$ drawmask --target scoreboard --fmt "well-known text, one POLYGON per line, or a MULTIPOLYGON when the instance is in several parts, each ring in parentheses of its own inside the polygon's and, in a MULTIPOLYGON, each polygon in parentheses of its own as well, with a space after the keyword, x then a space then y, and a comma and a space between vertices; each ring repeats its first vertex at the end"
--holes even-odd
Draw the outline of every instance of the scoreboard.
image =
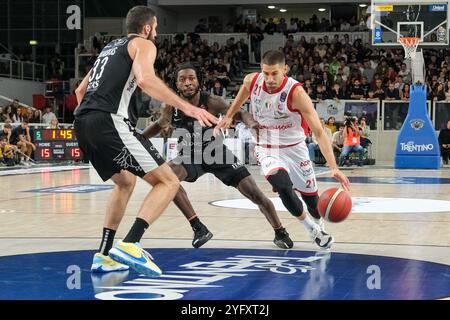
POLYGON ((75 136, 75 133, 73 129, 36 129, 34 132, 34 141, 36 148, 34 155, 36 161, 51 160, 82 160, 82 154, 75 136))

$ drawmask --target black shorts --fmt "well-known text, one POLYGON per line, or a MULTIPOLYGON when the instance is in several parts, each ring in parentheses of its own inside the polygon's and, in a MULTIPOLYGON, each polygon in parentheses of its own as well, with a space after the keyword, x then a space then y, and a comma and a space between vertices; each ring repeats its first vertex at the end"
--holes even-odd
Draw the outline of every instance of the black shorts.
POLYGON ((187 170, 187 176, 183 181, 190 182, 194 182, 205 173, 210 173, 214 175, 226 185, 235 187, 245 178, 250 175, 249 171, 225 145, 222 145, 222 154, 217 156, 223 160, 222 163, 214 163, 210 164, 204 163, 200 164, 190 163, 185 163, 182 156, 171 161, 181 165, 187 170), (226 161, 226 159, 232 159, 232 161, 226 161))
POLYGON ((99 111, 92 111, 75 118, 74 124, 75 131, 79 146, 81 150, 104 181, 110 179, 114 174, 124 170, 129 171, 135 175, 141 177, 165 163, 164 159, 149 141, 136 133, 134 127, 125 119, 115 114, 111 114, 99 111))

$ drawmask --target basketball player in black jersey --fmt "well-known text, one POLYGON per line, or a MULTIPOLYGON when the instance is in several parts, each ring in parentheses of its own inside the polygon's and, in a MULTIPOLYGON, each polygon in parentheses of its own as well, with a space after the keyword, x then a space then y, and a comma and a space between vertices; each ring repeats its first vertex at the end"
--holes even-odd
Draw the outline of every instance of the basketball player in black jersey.
POLYGON ((157 20, 155 14, 150 8, 143 6, 136 6, 127 13, 126 21, 128 36, 112 41, 102 50, 90 71, 76 90, 79 105, 75 111, 75 131, 81 149, 104 181, 111 179, 115 185, 112 195, 108 202, 102 240, 99 252, 94 257, 92 272, 103 272, 124 270, 130 267, 148 276, 159 276, 162 272, 153 262, 151 257, 139 244, 145 230, 157 219, 177 193, 179 186, 179 180, 149 141, 141 138, 127 119, 130 99, 137 86, 150 96, 175 106, 204 125, 217 124, 217 119, 205 110, 200 109, 179 97, 156 76, 153 65, 156 57, 156 48, 153 42, 156 36, 157 20), (115 233, 122 219, 136 181, 137 175, 153 186, 143 203, 132 228, 123 240, 112 246, 115 233))
MULTIPOLYGON (((195 119, 168 105, 162 104, 162 116, 142 133, 146 139, 151 138, 167 126, 171 126, 172 136, 179 137, 179 143, 188 147, 182 149, 179 157, 168 163, 181 181, 194 182, 205 173, 212 173, 226 185, 235 187, 246 197, 257 205, 275 231, 274 243, 279 247, 285 249, 292 248, 293 243, 278 217, 273 204, 258 187, 249 172, 238 160, 224 144, 222 140, 205 139, 196 142, 195 134, 200 133, 204 139, 208 134, 195 128, 195 119), (215 160, 220 160, 212 163, 203 158, 206 148, 212 150, 214 145, 215 160), (202 158, 197 162, 191 161, 200 154, 202 158), (227 162, 226 159, 232 160, 227 162)), ((175 88, 183 99, 217 116, 225 114, 229 105, 221 98, 200 90, 201 77, 193 65, 187 63, 179 66, 175 72, 175 88)), ((200 220, 192 206, 183 187, 181 186, 173 201, 189 221, 194 231, 194 238, 192 244, 196 249, 211 239, 212 234, 200 220)), ((257 124, 249 112, 241 111, 235 117, 240 119, 250 128, 257 124)), ((212 135, 214 130, 209 129, 212 135)))

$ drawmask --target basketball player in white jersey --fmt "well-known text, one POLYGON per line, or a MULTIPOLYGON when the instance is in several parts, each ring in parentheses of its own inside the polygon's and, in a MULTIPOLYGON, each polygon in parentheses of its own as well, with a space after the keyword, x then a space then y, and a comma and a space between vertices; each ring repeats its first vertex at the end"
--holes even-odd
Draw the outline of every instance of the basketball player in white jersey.
POLYGON ((331 142, 325 133, 310 98, 304 90, 299 82, 286 76, 288 70, 283 53, 278 51, 269 51, 264 54, 261 64, 261 73, 253 73, 246 76, 244 82, 226 115, 216 127, 216 131, 230 127, 234 115, 250 96, 250 107, 254 118, 259 124, 255 152, 264 174, 290 213, 301 221, 309 231, 312 239, 320 248, 330 248, 334 241, 333 237, 325 233, 323 220, 317 211, 318 191, 314 172, 305 141, 309 125, 318 142, 321 151, 324 156, 331 171, 331 176, 338 180, 345 190, 349 190, 349 182, 347 178, 338 168, 332 151, 331 142), (299 192, 314 220, 309 217, 301 201, 295 192, 299 192))

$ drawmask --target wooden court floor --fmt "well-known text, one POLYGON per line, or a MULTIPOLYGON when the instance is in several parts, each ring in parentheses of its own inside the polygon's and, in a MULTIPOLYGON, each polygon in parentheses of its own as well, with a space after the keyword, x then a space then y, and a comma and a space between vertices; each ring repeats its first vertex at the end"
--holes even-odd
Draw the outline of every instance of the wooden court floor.
MULTIPOLYGON (((336 242, 332 249, 332 253, 360 254, 381 257, 391 257, 436 263, 443 267, 445 276, 450 277, 450 167, 437 170, 397 170, 387 167, 366 166, 362 168, 349 168, 344 170, 351 180, 351 192, 356 209, 346 221, 337 224, 327 223, 327 231, 335 237, 336 242)), ((2 188, 1 194, 0 255, 4 257, 51 252, 70 252, 76 250, 94 250, 98 248, 102 227, 106 202, 111 189, 80 193, 70 191, 84 189, 75 185, 107 187, 111 182, 103 183, 93 169, 82 168, 60 172, 45 171, 31 174, 20 174, 0 177, 2 188), (43 192, 47 188, 70 188, 67 192, 43 192)), ((225 186, 211 175, 205 175, 195 183, 183 183, 198 215, 214 234, 214 238, 203 247, 195 251, 196 256, 210 249, 218 249, 280 250, 272 242, 274 233, 259 210, 247 209, 248 204, 240 193, 233 188, 225 186)), ((142 242, 152 253, 152 248, 191 248, 192 230, 182 214, 172 203, 163 214, 147 231, 142 242)), ((293 250, 305 252, 314 252, 318 249, 311 242, 303 226, 286 211, 279 210, 278 214, 295 243, 293 250)), ((117 235, 118 240, 123 237, 133 222, 142 200, 150 188, 142 181, 138 182, 117 235)), ((259 186, 267 196, 277 198, 256 166, 249 168, 259 186)), ((326 169, 317 167, 319 192, 338 184, 329 180, 326 169)), ((0 288, 0 297, 21 298, 14 295, 2 294, 0 288)), ((446 298, 442 296, 431 298, 446 298)))

